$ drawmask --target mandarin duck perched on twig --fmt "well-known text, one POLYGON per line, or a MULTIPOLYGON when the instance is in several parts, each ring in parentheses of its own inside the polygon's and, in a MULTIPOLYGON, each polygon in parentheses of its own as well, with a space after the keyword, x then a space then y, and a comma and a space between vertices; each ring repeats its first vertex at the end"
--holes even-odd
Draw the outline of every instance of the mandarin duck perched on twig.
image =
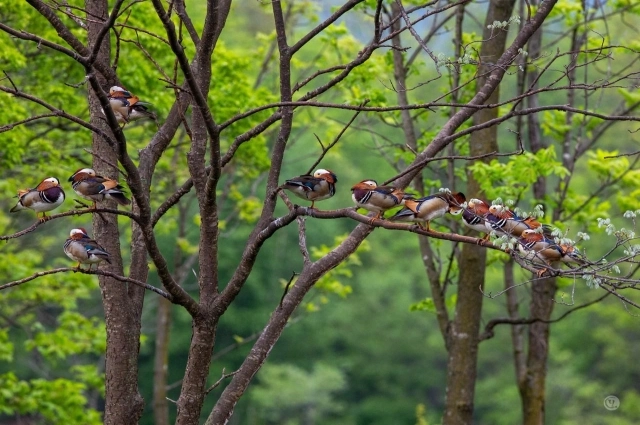
POLYGON ((156 116, 153 112, 149 110, 150 103, 141 101, 137 96, 133 95, 127 90, 118 86, 114 86, 110 88, 108 97, 110 105, 119 124, 124 124, 145 118, 156 120, 156 116))
MULTIPOLYGON (((462 220, 464 225, 476 231, 487 234, 487 228, 485 224, 486 219, 485 218, 489 213, 489 205, 485 202, 479 199, 473 198, 468 202, 467 207, 462 212, 462 220)), ((486 234, 484 240, 489 236, 486 234)))
POLYGON ((84 228, 75 228, 70 231, 70 236, 65 242, 63 248, 66 255, 71 259, 78 262, 76 269, 80 269, 80 264, 89 264, 89 270, 91 270, 92 265, 104 261, 111 263, 109 259, 110 254, 94 240, 90 238, 84 228))
POLYGON ((26 209, 31 209, 35 211, 38 219, 43 222, 50 218, 46 216, 46 212, 54 209, 61 205, 65 199, 65 194, 56 177, 48 177, 41 182, 33 189, 24 189, 18 191, 18 202, 10 211, 11 213, 26 209), (37 215, 42 212, 42 218, 37 215))
POLYGON ((548 238, 552 238, 553 228, 549 225, 540 223, 536 218, 531 216, 521 217, 517 215, 502 205, 492 205, 489 209, 489 213, 486 217, 485 226, 491 230, 495 230, 500 235, 504 234, 518 238, 524 230, 529 229, 535 230, 541 228, 544 235, 548 238))
POLYGON ((437 218, 442 217, 448 212, 455 215, 459 214, 462 210, 462 205, 466 200, 464 194, 460 192, 455 194, 447 193, 442 193, 430 195, 419 199, 406 199, 404 203, 404 208, 389 219, 393 221, 408 221, 417 222, 420 227, 430 232, 430 221, 437 218), (426 222, 426 228, 421 224, 426 222))
POLYGON ((287 180, 280 187, 288 190, 300 198, 311 201, 311 208, 314 208, 315 201, 324 200, 334 196, 336 188, 335 184, 338 180, 336 174, 329 170, 325 169, 318 169, 311 175, 303 175, 287 180))
POLYGON ((95 170, 88 168, 83 168, 76 171, 68 180, 72 182, 72 187, 77 194, 82 197, 93 202, 92 209, 96 209, 96 202, 108 199, 114 199, 118 204, 126 206, 132 202, 124 195, 123 188, 117 181, 96 175, 95 170))
POLYGON ((363 180, 351 188, 353 201, 356 203, 357 207, 367 209, 365 210, 376 212, 376 216, 371 219, 371 224, 374 220, 383 217, 384 211, 404 204, 406 196, 403 190, 394 186, 378 186, 376 180, 363 180))
MULTIPOLYGON (((582 265, 587 265, 588 261, 585 258, 574 246, 565 244, 558 244, 543 234, 541 230, 525 229, 518 241, 518 248, 521 253, 524 254, 524 258, 535 263, 546 265, 550 267, 555 263, 561 262, 582 265)), ((539 278, 546 272, 547 267, 546 267, 537 272, 539 278)))
POLYGON ((532 217, 520 217, 502 205, 492 205, 489 209, 489 214, 486 215, 486 220, 485 225, 489 232, 494 231, 500 235, 509 235, 517 238, 521 236, 522 232, 527 229, 536 229, 542 227, 542 224, 532 217))

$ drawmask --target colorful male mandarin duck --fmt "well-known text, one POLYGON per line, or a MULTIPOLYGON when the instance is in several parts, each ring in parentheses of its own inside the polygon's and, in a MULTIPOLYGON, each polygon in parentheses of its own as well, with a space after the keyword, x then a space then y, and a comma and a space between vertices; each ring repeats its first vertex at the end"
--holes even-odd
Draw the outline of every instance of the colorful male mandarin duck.
MULTIPOLYGON (((462 216, 463 224, 476 231, 483 233, 487 233, 488 231, 485 225, 485 218, 489 213, 489 206, 485 201, 474 198, 467 203, 467 208, 463 210, 462 216)), ((484 237, 486 239, 488 235, 484 237)))
POLYGON ((117 86, 110 87, 110 89, 108 98, 112 109, 117 120, 120 124, 124 124, 141 119, 146 118, 156 119, 155 114, 149 110, 150 103, 140 101, 138 97, 132 94, 124 88, 117 86))
POLYGON ((89 264, 89 270, 91 270, 92 265, 104 261, 111 263, 109 259, 110 254, 94 240, 90 238, 84 228, 75 228, 70 231, 70 236, 65 242, 63 248, 66 255, 71 259, 78 262, 76 268, 79 269, 81 264, 89 264))
POLYGON ((31 209, 35 211, 38 217, 41 222, 47 221, 46 212, 54 209, 61 205, 65 199, 65 194, 59 183, 58 179, 53 177, 49 177, 38 184, 35 189, 26 189, 18 191, 18 203, 9 211, 13 213, 25 209, 31 209), (42 217, 38 216, 39 213, 42 213, 42 217))
MULTIPOLYGON (((520 252, 524 254, 524 258, 533 262, 550 266, 558 262, 570 263, 584 265, 588 263, 582 254, 574 247, 570 245, 558 244, 544 235, 540 230, 525 229, 520 237, 518 247, 520 252)), ((538 271, 538 277, 542 276, 547 269, 546 267, 538 271)))
POLYGON ((82 168, 75 172, 68 180, 72 182, 72 186, 75 192, 80 196, 93 202, 92 208, 96 209, 96 202, 111 198, 121 205, 126 206, 132 202, 124 195, 123 188, 117 181, 99 176, 97 176, 94 170, 89 168, 82 168))
POLYGON ((314 208, 315 201, 318 201, 330 198, 335 194, 335 184, 338 180, 336 174, 329 170, 323 169, 318 169, 311 175, 302 175, 285 181, 281 188, 288 190, 300 198, 311 201, 311 208, 314 208))
POLYGON ((460 192, 455 194, 443 193, 436 194, 417 199, 406 199, 404 203, 405 207, 389 219, 395 221, 409 221, 418 222, 419 226, 424 228, 421 223, 426 223, 426 230, 430 231, 430 221, 443 216, 448 212, 455 215, 463 211, 461 205, 465 202, 465 198, 464 194, 460 192))
POLYGON ((405 198, 409 198, 405 194, 403 190, 394 186, 378 186, 376 180, 364 180, 350 188, 352 189, 352 198, 358 207, 371 211, 376 212, 376 216, 371 219, 371 223, 376 219, 382 218, 383 212, 396 206, 404 204, 405 198))
POLYGON ((515 237, 520 237, 523 231, 527 229, 537 228, 543 226, 532 217, 520 217, 502 205, 492 205, 489 209, 489 214, 485 217, 486 219, 485 225, 489 231, 495 231, 500 235, 506 234, 515 237))

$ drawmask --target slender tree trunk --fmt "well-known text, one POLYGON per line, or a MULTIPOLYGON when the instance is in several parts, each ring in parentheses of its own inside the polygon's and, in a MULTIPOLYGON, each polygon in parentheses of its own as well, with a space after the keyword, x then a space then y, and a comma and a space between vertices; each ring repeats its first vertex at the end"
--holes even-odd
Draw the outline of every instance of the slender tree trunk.
MULTIPOLYGON (((430 239, 426 236, 418 235, 419 244, 421 255, 431 290, 431 295, 435 306, 440 329, 446 344, 449 319, 445 299, 445 295, 442 287, 440 275, 442 271, 438 268, 434 253, 430 243, 430 239)), ((407 72, 402 51, 401 33, 400 29, 402 20, 400 6, 394 2, 391 6, 391 14, 389 18, 393 22, 391 30, 398 33, 391 39, 394 49, 392 53, 394 68, 394 77, 397 93, 398 106, 409 106, 407 87, 407 72)), ((418 152, 416 130, 411 115, 411 110, 405 109, 400 111, 401 117, 401 124, 404 136, 405 144, 415 152, 418 152)), ((413 188, 420 194, 424 194, 424 187, 422 174, 418 174, 412 181, 413 188)))
MULTIPOLYGON (((511 325, 511 335, 513 347, 513 352, 516 376, 516 382, 522 398, 523 396, 525 379, 526 375, 526 359, 524 334, 527 329, 525 325, 514 325, 511 325)), ((513 290, 515 284, 514 271, 514 261, 511 259, 505 263, 504 270, 504 284, 506 292, 505 294, 507 301, 507 309, 509 318, 515 320, 520 317, 519 310, 519 305, 517 297, 517 292, 513 290)))
MULTIPOLYGON (((158 299, 156 319, 156 339, 154 357, 153 392, 153 407, 154 425, 169 425, 169 406, 167 398, 167 387, 171 318, 172 303, 163 297, 158 299)), ((193 256, 189 258, 184 256, 180 246, 176 246, 174 252, 174 275, 177 282, 182 286, 188 273, 187 271, 195 260, 193 256)), ((187 230, 187 212, 190 204, 177 205, 178 215, 178 238, 185 238, 187 230)), ((185 153, 178 147, 174 150, 173 159, 173 167, 178 167, 178 161, 185 153)), ((176 187, 178 184, 175 173, 171 178, 171 186, 176 187)))
MULTIPOLYGON (((483 296, 479 289, 484 287, 484 277, 486 266, 486 250, 480 246, 465 244, 462 249, 457 303, 454 318, 449 329, 448 340, 449 352, 446 400, 443 421, 443 425, 456 425, 471 424, 473 416, 475 383, 477 374, 477 358, 479 339, 479 333, 483 296)), ((480 67, 477 88, 481 87, 485 84, 487 76, 495 63, 505 50, 507 32, 495 29, 491 30, 486 27, 496 21, 507 21, 511 16, 516 0, 491 0, 486 18, 484 40, 480 52, 484 65, 480 67)), ((470 155, 474 156, 498 151, 497 138, 497 127, 493 126, 473 133, 470 139, 470 155)), ((479 124, 497 117, 498 109, 483 109, 474 114, 474 124, 479 124)), ((468 181, 467 196, 481 197, 480 187, 471 173, 468 173, 468 181)), ((499 86, 489 97, 485 103, 496 103, 499 99, 499 86)))
POLYGON ((157 325, 154 364, 154 376, 153 380, 154 384, 153 393, 153 413, 155 425, 169 425, 169 412, 167 396, 167 379, 168 365, 169 343, 169 334, 171 318, 171 302, 163 297, 158 297, 157 325))
MULTIPOLYGON (((138 360, 141 312, 144 290, 134 285, 129 288, 121 282, 101 275, 99 279, 104 309, 107 333, 106 372, 106 393, 104 423, 116 425, 137 423, 142 414, 144 403, 138 389, 138 360)), ((117 215, 109 214, 93 214, 93 236, 110 254, 111 265, 104 263, 99 267, 123 276, 123 268, 120 247, 117 215)), ((99 135, 93 134, 93 167, 99 175, 118 179, 118 170, 111 165, 118 163, 117 154, 99 135)), ((87 21, 89 42, 89 48, 92 49, 98 34, 104 25, 96 20, 106 21, 109 12, 107 1, 86 1, 86 10, 93 17, 87 21)), ((101 118, 101 108, 94 92, 89 90, 89 103, 92 124, 110 131, 101 118)), ((99 50, 97 61, 108 67, 110 62, 110 53, 109 38, 105 36, 99 50)), ((99 77, 102 87, 108 87, 117 83, 99 77)), ((111 201, 106 203, 110 208, 117 208, 115 202, 111 201)))

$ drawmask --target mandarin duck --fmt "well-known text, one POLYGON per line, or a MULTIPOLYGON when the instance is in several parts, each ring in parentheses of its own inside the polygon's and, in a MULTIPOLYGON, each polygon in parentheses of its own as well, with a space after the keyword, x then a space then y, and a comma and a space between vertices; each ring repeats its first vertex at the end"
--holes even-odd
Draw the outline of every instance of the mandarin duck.
POLYGON ((537 228, 543 226, 532 217, 520 217, 502 205, 492 205, 489 209, 489 214, 486 215, 486 220, 485 225, 489 232, 494 231, 498 234, 512 236, 517 238, 521 236, 522 232, 527 229, 537 228))
MULTIPOLYGON (((468 202, 467 206, 462 213, 462 220, 464 225, 476 231, 483 233, 487 233, 487 229, 485 225, 485 218, 489 213, 489 205, 485 202, 479 199, 473 198, 468 202)), ((486 239, 488 235, 484 237, 486 239)))
POLYGON ((132 202, 124 195, 123 188, 117 181, 96 175, 95 170, 88 168, 83 168, 76 171, 68 180, 72 182, 72 187, 77 194, 82 197, 93 202, 92 208, 96 209, 96 202, 108 199, 113 199, 119 204, 125 206, 132 202))
POLYGON ((70 236, 65 242, 63 248, 66 255, 71 259, 78 262, 76 269, 80 269, 80 264, 89 264, 89 270, 91 270, 92 265, 104 261, 111 263, 109 259, 110 254, 94 240, 90 238, 84 228, 75 228, 70 231, 70 236))
POLYGON ((523 231, 527 229, 531 229, 535 230, 541 228, 544 235, 548 238, 553 238, 552 234, 554 229, 549 225, 540 223, 536 218, 531 216, 521 217, 501 205, 492 205, 489 209, 489 213, 486 217, 485 227, 495 230, 498 234, 506 234, 515 237, 520 237, 523 231))
POLYGON ((394 186, 378 186, 376 180, 363 180, 351 188, 353 201, 356 203, 357 207, 367 209, 365 210, 376 212, 376 216, 371 219, 371 222, 382 217, 384 212, 399 205, 403 205, 408 196, 406 196, 403 190, 394 186))
MULTIPOLYGON (((550 267, 555 263, 561 262, 582 265, 589 264, 583 256, 573 245, 560 244, 556 243, 551 239, 544 235, 541 230, 525 229, 518 241, 518 248, 521 253, 524 254, 524 258, 535 263, 546 265, 550 267)), ((542 276, 547 269, 546 267, 538 271, 538 277, 542 276)))
POLYGON ((311 201, 311 208, 314 208, 315 201, 318 201, 330 198, 335 194, 335 183, 337 183, 337 176, 332 171, 325 169, 318 169, 311 175, 302 175, 285 181, 281 188, 288 190, 300 198, 311 201))
POLYGON ((65 194, 56 177, 48 177, 41 182, 33 189, 27 189, 19 190, 17 196, 19 199, 16 205, 10 211, 11 213, 26 209, 30 209, 34 210, 40 221, 43 222, 47 220, 46 212, 54 209, 61 205, 65 198, 65 194), (37 215, 42 212, 42 218, 37 215))
POLYGON ((393 221, 410 221, 417 222, 419 226, 430 232, 430 221, 443 216, 448 212, 455 215, 463 211, 461 206, 466 200, 464 194, 460 192, 455 194, 445 193, 436 194, 417 199, 406 199, 404 203, 404 208, 389 219, 393 221), (426 228, 421 224, 426 222, 426 228))
POLYGON ((122 124, 146 118, 156 119, 156 115, 149 110, 150 103, 140 101, 138 97, 132 94, 124 88, 118 86, 114 86, 110 88, 108 97, 110 104, 118 123, 122 124))

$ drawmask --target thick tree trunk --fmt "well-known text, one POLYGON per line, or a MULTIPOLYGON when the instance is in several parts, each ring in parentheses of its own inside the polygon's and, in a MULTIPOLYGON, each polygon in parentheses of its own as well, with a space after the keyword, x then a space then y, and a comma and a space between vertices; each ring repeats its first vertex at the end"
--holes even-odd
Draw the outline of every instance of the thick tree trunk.
MULTIPOLYGON (((530 325, 529 330, 529 344, 527 360, 527 370, 525 378, 523 394, 523 425, 544 425, 545 411, 545 395, 546 367, 548 356, 550 323, 537 322, 530 325)), ((541 281, 537 281, 532 284, 532 297, 530 311, 531 317, 545 320, 549 320, 554 307, 553 298, 557 288, 554 277, 541 281)))
POLYGON ((486 251, 483 247, 465 244, 462 249, 458 295, 454 319, 451 323, 447 337, 449 350, 446 401, 443 421, 444 425, 461 424, 471 424, 473 415, 478 345, 479 341, 478 337, 483 294, 478 289, 484 286, 484 276, 486 265, 486 251))
MULTIPOLYGON (((138 389, 138 359, 141 313, 144 289, 133 285, 129 288, 120 281, 100 275, 99 280, 103 302, 107 333, 106 372, 106 393, 104 423, 116 425, 137 423, 142 414, 144 403, 138 389)), ((117 215, 109 214, 93 214, 93 236, 110 254, 111 265, 104 263, 99 267, 123 276, 123 268, 120 247, 117 215)), ((93 167, 99 175, 119 179, 118 170, 111 165, 118 162, 117 155, 110 145, 99 136, 94 133, 92 149, 94 153, 93 167)), ((89 49, 93 48, 94 41, 104 25, 95 19, 100 16, 100 21, 106 21, 109 13, 106 1, 86 1, 87 12, 94 18, 87 21, 89 42, 89 49)), ((92 124, 109 131, 102 117, 101 107, 94 92, 89 90, 89 104, 92 124)), ((105 37, 100 48, 97 61, 108 67, 110 59, 109 37, 105 37)), ((100 84, 104 87, 115 85, 117 81, 108 81, 99 77, 100 84)), ((115 202, 111 201, 105 204, 112 208, 117 208, 115 202)))
MULTIPOLYGON (((460 260, 460 276, 458 290, 458 299, 454 317, 447 336, 449 351, 446 399, 443 425, 456 425, 471 424, 473 416, 475 383, 477 374, 477 358, 479 339, 479 333, 483 296, 479 289, 484 287, 484 277, 486 265, 486 249, 479 246, 464 244, 460 260)), ((516 0, 492 0, 485 21, 485 35, 480 54, 485 64, 479 70, 480 75, 477 84, 479 88, 485 84, 487 77, 495 63, 505 50, 507 32, 495 29, 491 30, 486 27, 496 21, 509 21, 516 0)), ((470 155, 474 156, 498 151, 497 136, 497 127, 493 126, 473 133, 470 139, 470 155)), ((474 115, 474 125, 485 122, 497 117, 498 109, 482 109, 474 115)), ((473 197, 481 197, 479 185, 469 172, 467 195, 473 197)), ((495 89, 485 103, 496 103, 499 99, 499 88, 495 89)))

